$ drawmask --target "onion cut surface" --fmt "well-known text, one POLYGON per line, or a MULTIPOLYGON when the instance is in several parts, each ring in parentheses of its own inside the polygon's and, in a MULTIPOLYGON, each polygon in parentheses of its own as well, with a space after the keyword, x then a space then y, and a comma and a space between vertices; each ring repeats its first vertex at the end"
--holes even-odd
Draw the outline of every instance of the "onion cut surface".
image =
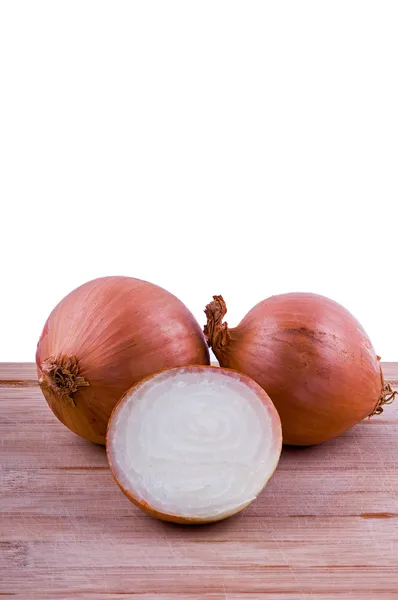
POLYGON ((119 486, 131 501, 150 515, 168 521, 183 523, 202 523, 220 520, 239 512, 255 499, 270 478, 278 463, 282 443, 281 426, 277 411, 266 393, 251 378, 232 370, 202 366, 191 366, 169 369, 156 374, 137 384, 125 394, 112 413, 107 432, 107 453, 112 472, 119 486))

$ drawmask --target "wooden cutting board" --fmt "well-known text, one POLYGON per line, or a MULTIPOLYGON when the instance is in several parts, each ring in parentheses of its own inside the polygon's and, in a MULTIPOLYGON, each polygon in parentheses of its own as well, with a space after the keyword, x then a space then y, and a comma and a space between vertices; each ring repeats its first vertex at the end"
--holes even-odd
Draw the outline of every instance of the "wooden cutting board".
MULTIPOLYGON (((240 515, 214 525, 191 527, 168 524, 146 517, 124 497, 112 479, 103 448, 89 443, 71 433, 53 416, 37 386, 35 368, 30 364, 1 364, 0 369, 0 433, 1 437, 0 534, 0 597, 15 600, 71 599, 88 600, 307 600, 377 600, 398 599, 398 400, 381 415, 365 421, 343 436, 320 446, 302 449, 284 449, 277 472, 259 498, 240 515)), ((385 377, 398 387, 398 363, 384 363, 385 377)))

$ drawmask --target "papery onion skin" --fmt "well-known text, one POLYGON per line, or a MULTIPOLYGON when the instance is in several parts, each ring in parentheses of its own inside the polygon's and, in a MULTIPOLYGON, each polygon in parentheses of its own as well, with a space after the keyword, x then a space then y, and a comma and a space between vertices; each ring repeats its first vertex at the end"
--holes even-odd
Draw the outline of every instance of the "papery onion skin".
POLYGON ((382 405, 391 401, 395 394, 384 381, 378 357, 365 331, 353 315, 339 304, 323 296, 307 293, 290 293, 271 297, 257 304, 244 318, 236 328, 229 329, 227 323, 222 322, 227 309, 222 296, 214 296, 212 301, 206 308, 207 322, 204 333, 221 366, 232 368, 247 374, 263 387, 274 403, 281 418, 284 443, 290 445, 311 445, 321 443, 339 435, 372 414, 382 412, 382 405))
POLYGON ((93 442, 105 444, 107 423, 113 408, 124 392, 139 380, 160 369, 193 364, 209 364, 209 354, 204 337, 199 325, 192 314, 180 300, 164 289, 151 283, 130 277, 115 276, 96 279, 82 285, 66 296, 54 309, 46 322, 37 347, 36 358, 40 386, 50 407, 59 420, 75 433, 93 442))
MULTIPOLYGON (((108 462, 113 476, 116 482, 123 493, 131 502, 149 516, 163 521, 186 525, 198 525, 220 521, 240 512, 250 504, 252 500, 238 510, 234 511, 221 517, 211 518, 200 518, 186 517, 174 514, 162 512, 154 508, 146 501, 138 498, 122 485, 118 476, 117 469, 112 460, 110 447, 114 440, 115 433, 112 430, 112 420, 117 412, 135 389, 161 374, 178 370, 176 369, 166 369, 152 374, 140 381, 125 393, 114 408, 108 423, 106 449, 108 462)), ((266 392, 249 377, 243 374, 227 368, 220 368, 212 365, 208 366, 198 365, 190 365, 183 370, 193 374, 199 374, 205 370, 209 370, 216 369, 220 374, 221 372, 227 377, 232 377, 239 375, 241 380, 249 387, 253 389, 266 407, 271 420, 273 433, 272 446, 274 452, 278 457, 269 473, 268 478, 264 485, 265 486, 276 470, 282 448, 282 432, 280 419, 277 411, 272 401, 266 392)))

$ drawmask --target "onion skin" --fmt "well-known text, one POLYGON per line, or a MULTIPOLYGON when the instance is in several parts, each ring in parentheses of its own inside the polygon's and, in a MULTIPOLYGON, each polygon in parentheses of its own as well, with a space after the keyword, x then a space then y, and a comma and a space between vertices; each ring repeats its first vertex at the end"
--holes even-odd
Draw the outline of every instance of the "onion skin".
MULTIPOLYGON (((132 388, 126 391, 114 408, 108 423, 106 448, 108 463, 113 476, 117 484, 125 496, 136 506, 149 516, 163 521, 186 525, 198 525, 215 522, 226 519, 243 510, 247 505, 242 507, 239 511, 224 515, 220 518, 188 518, 173 514, 160 512, 145 501, 137 498, 121 484, 118 478, 116 470, 112 462, 109 450, 110 430, 112 419, 117 410, 125 400, 127 400, 130 394, 137 385, 151 379, 163 371, 167 371, 170 369, 163 369, 157 373, 153 373, 141 381, 136 383, 132 388)), ((249 387, 253 389, 267 407, 271 417, 274 440, 273 448, 278 452, 278 459, 272 471, 270 471, 268 479, 264 484, 264 488, 276 470, 282 448, 282 434, 280 418, 276 409, 272 401, 266 392, 257 385, 252 379, 241 373, 239 373, 241 377, 249 387)), ((190 365, 186 370, 194 373, 202 371, 204 369, 221 369, 217 366, 190 365)), ((221 368, 225 375, 230 376, 236 371, 226 368, 221 368)))
POLYGON ((236 328, 229 329, 227 323, 222 322, 227 309, 222 296, 213 296, 214 300, 206 308, 207 322, 204 333, 221 366, 238 370, 250 376, 268 393, 275 405, 281 418, 284 443, 290 445, 311 445, 321 443, 341 434, 368 416, 382 412, 382 405, 391 402, 395 394, 384 381, 378 357, 365 331, 356 319, 338 303, 319 295, 307 293, 291 293, 271 297, 257 304, 244 318, 236 328))
POLYGON ((168 367, 195 364, 209 364, 209 352, 199 325, 191 313, 180 300, 162 288, 148 282, 128 277, 104 277, 85 283, 66 296, 54 309, 46 322, 37 347, 36 358, 40 386, 50 407, 59 420, 75 433, 93 442, 105 444, 107 423, 114 406, 125 391, 138 381, 153 372, 168 367))

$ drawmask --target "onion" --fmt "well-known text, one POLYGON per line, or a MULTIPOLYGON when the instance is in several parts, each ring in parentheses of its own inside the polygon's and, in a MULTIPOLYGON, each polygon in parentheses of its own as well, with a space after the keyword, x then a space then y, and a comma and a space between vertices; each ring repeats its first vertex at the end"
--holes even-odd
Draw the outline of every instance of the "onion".
POLYGON ((181 523, 202 523, 220 520, 240 511, 256 498, 277 466, 282 444, 280 419, 274 406, 265 392, 250 378, 234 371, 204 366, 190 366, 162 371, 140 382, 125 394, 114 410, 109 423, 107 437, 107 453, 110 466, 117 483, 128 498, 145 512, 163 520, 181 523))
POLYGON ((212 301, 206 308, 207 323, 204 333, 221 366, 233 368, 250 376, 266 390, 277 408, 281 419, 284 443, 294 445, 310 445, 322 442, 341 434, 368 416, 381 413, 383 405, 392 401, 395 394, 384 381, 379 360, 367 335, 357 320, 339 304, 323 296, 306 293, 292 293, 274 296, 259 303, 250 311, 236 328, 229 329, 227 323, 222 322, 227 310, 222 296, 214 296, 212 301))
POLYGON ((167 367, 194 364, 209 364, 209 352, 199 325, 184 304, 167 291, 151 283, 128 277, 106 277, 91 281, 74 290, 57 305, 48 318, 38 344, 36 356, 40 386, 50 407, 61 422, 74 432, 93 442, 105 444, 106 428, 112 410, 123 393, 139 380, 154 372, 167 367))

